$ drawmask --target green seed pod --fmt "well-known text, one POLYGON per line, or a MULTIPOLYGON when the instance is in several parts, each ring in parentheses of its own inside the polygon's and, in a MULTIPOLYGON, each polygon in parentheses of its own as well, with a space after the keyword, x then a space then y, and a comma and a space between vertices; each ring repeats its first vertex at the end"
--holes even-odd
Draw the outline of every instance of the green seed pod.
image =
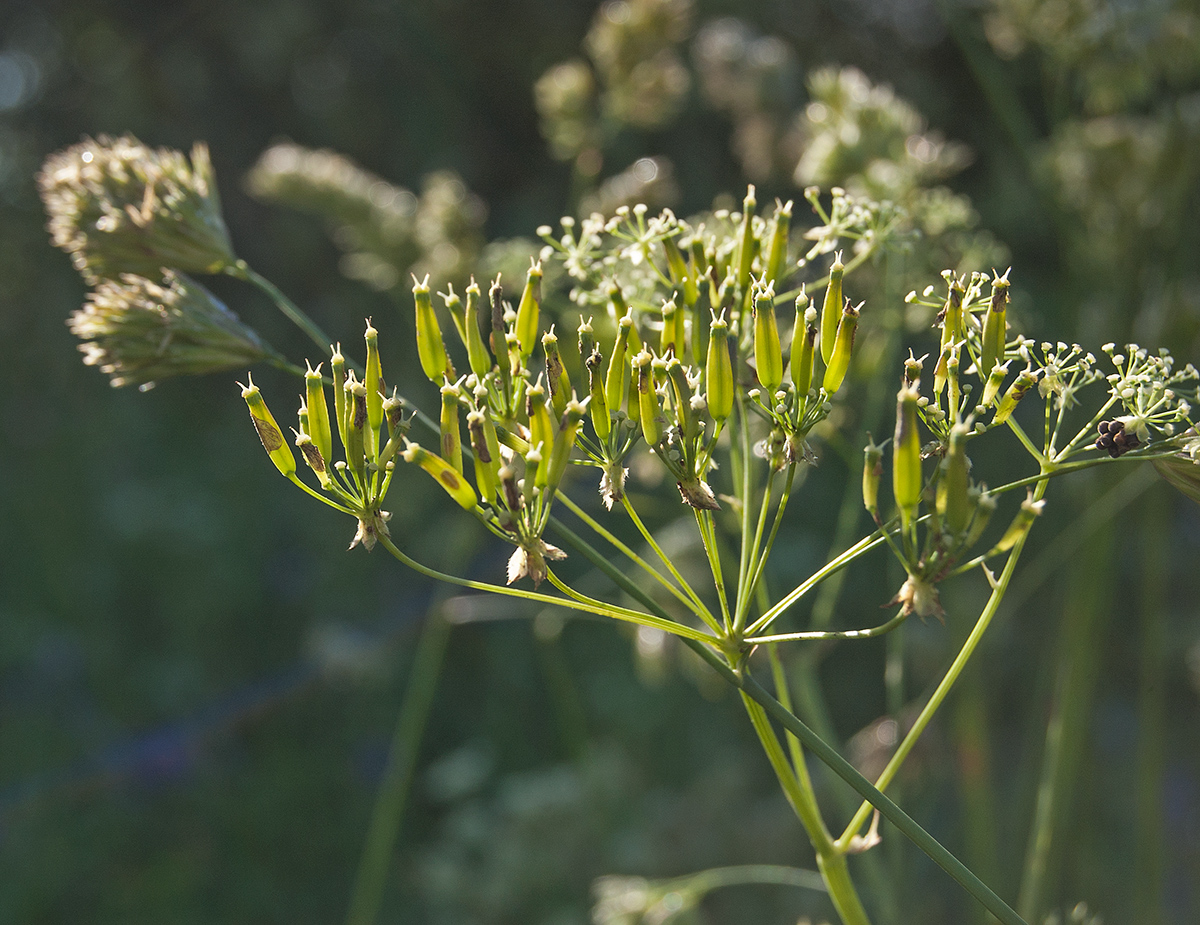
POLYGON ((987 378, 980 401, 980 407, 985 409, 991 405, 998 395, 1001 387, 1007 374, 1010 361, 993 366, 990 374, 987 378))
POLYGON ((599 440, 603 443, 607 442, 611 429, 611 425, 600 368, 603 358, 599 350, 595 350, 588 356, 585 364, 588 370, 590 399, 589 404, 589 409, 594 429, 599 440))
POLYGON ((578 336, 578 344, 579 354, 582 359, 586 363, 596 349, 595 337, 590 318, 586 319, 581 319, 577 332, 578 336))
POLYGON ((960 365, 959 352, 959 347, 955 346, 947 361, 946 366, 946 379, 948 386, 948 407, 951 414, 957 417, 961 402, 961 386, 959 374, 960 365))
POLYGON ((347 463, 361 483, 365 483, 367 458, 366 453, 365 433, 367 421, 366 388, 351 372, 344 387, 347 394, 347 435, 348 441, 346 447, 347 463))
POLYGON ((298 411, 298 427, 299 433, 309 435, 309 430, 308 409, 303 395, 300 401, 300 405, 298 411))
POLYGON ((246 385, 242 385, 242 397, 246 401, 253 422, 261 441, 271 460, 284 477, 291 477, 296 471, 296 464, 294 456, 287 444, 280 429, 268 408, 259 390, 248 373, 246 385))
POLYGON ((829 395, 835 394, 840 387, 849 368, 859 316, 863 303, 856 307, 847 300, 844 308, 841 322, 836 333, 834 349, 827 366, 822 386, 829 395))
POLYGON ((998 403, 992 424, 1004 423, 1012 414, 1018 403, 1023 397, 1037 382, 1037 376, 1029 368, 1020 372, 998 403))
POLYGON ((765 269, 765 281, 773 285, 784 276, 787 257, 788 238, 794 201, 790 200, 785 204, 780 205, 777 199, 773 226, 765 269))
POLYGON ((636 326, 632 324, 633 319, 632 312, 626 301, 618 284, 614 281, 610 281, 607 288, 607 294, 610 305, 610 311, 619 326, 621 319, 629 317, 631 325, 628 335, 628 350, 630 354, 636 354, 643 348, 636 326))
POLYGON ((962 304, 965 292, 961 280, 952 276, 949 283, 947 299, 939 318, 942 329, 940 345, 940 349, 943 354, 949 345, 962 340, 962 304))
POLYGON ((466 290, 466 301, 463 313, 463 328, 461 334, 468 352, 469 366, 478 378, 482 379, 492 368, 492 360, 482 336, 479 315, 479 305, 481 298, 481 290, 473 278, 466 290))
POLYGON ((467 510, 473 509, 477 502, 476 494, 462 476, 446 460, 421 448, 418 444, 409 442, 402 454, 406 462, 416 464, 433 477, 460 506, 467 510))
POLYGON ((554 435, 553 421, 545 399, 545 391, 539 382, 529 387, 526 393, 526 408, 530 430, 530 445, 535 448, 540 447, 544 455, 552 446, 554 435))
POLYGON ((669 278, 674 286, 682 286, 689 275, 685 259, 674 234, 661 239, 667 258, 669 278))
POLYGON ((921 471, 920 440, 917 425, 917 404, 919 396, 917 390, 909 386, 903 386, 898 393, 897 420, 893 446, 893 489, 895 503, 901 514, 902 520, 906 527, 913 521, 921 498, 923 480, 921 471))
POLYGON ((1045 505, 1045 499, 1034 501, 1031 489, 1010 525, 1001 538, 988 554, 990 556, 1005 552, 1012 548, 1030 529, 1034 521, 1041 513, 1045 505))
POLYGON ((627 350, 633 326, 632 317, 625 315, 619 319, 616 338, 610 359, 605 381, 605 397, 609 412, 618 410, 624 405, 626 382, 629 366, 627 356, 627 350))
MULTIPOLYGON (((370 442, 374 442, 383 423, 382 403, 384 386, 381 371, 381 365, 378 347, 378 334, 368 318, 365 334, 366 350, 365 386, 369 429, 372 434, 370 442)), ((374 456, 377 447, 371 451, 374 456)))
POLYGON ((771 395, 779 388, 783 379, 783 366, 782 351, 774 309, 774 292, 769 283, 765 288, 760 286, 755 288, 753 298, 753 307, 755 323, 754 336, 755 363, 759 381, 768 394, 768 404, 771 395))
POLYGON ((705 377, 706 401, 710 415, 719 423, 724 421, 731 414, 734 401, 734 383, 732 365, 728 341, 728 326, 723 311, 720 317, 714 316, 710 325, 710 336, 707 354, 705 377))
POLYGON ((974 514, 967 537, 963 545, 964 550, 974 546, 982 535, 994 512, 997 504, 994 498, 984 489, 980 490, 972 489, 970 494, 974 503, 974 514))
POLYGON ((987 378, 994 366, 1004 361, 1006 337, 1006 312, 1009 285, 1006 272, 1005 277, 995 277, 992 282, 992 294, 983 323, 983 328, 979 374, 981 379, 987 378))
POLYGON ((864 448, 864 464, 862 480, 862 487, 864 506, 878 524, 881 521, 878 512, 878 495, 879 485, 882 473, 882 461, 884 444, 878 445, 874 444, 870 434, 868 433, 869 444, 864 448))
POLYGON ((331 376, 333 384, 334 410, 340 440, 344 449, 347 445, 347 430, 348 406, 345 389, 346 376, 345 361, 338 345, 332 348, 331 361, 331 376))
POLYGON ((327 470, 326 462, 313 442, 309 434, 294 431, 294 445, 301 451, 306 463, 317 477, 322 487, 328 489, 332 483, 327 470))
POLYGON ((757 205, 754 186, 750 184, 743 202, 743 213, 741 233, 736 257, 737 273, 736 282, 738 291, 744 298, 749 294, 751 269, 756 250, 756 241, 753 234, 753 221, 757 205))
POLYGON ((669 355, 681 356, 684 344, 683 327, 683 312, 679 310, 674 300, 664 300, 661 310, 663 324, 660 340, 660 355, 665 356, 669 355))
POLYGON ((499 449, 494 430, 489 417, 479 410, 472 410, 467 415, 468 428, 473 452, 476 484, 484 501, 489 502, 497 496, 498 489, 499 449))
POLYGON ((547 382, 553 407, 556 415, 561 417, 568 401, 574 394, 570 381, 560 357, 557 339, 552 325, 550 329, 542 338, 542 344, 545 356, 547 382))
POLYGON ((966 530, 970 522, 973 507, 969 495, 969 463, 965 450, 967 439, 972 429, 970 423, 953 425, 950 435, 949 447, 945 458, 941 464, 941 475, 938 484, 935 502, 937 512, 944 526, 952 536, 958 537, 966 530))
POLYGON ((505 464, 500 469, 498 475, 502 491, 502 496, 508 509, 514 513, 519 513, 523 507, 523 499, 517 483, 516 470, 510 465, 505 464))
POLYGON ((454 291, 452 284, 447 284, 447 292, 438 294, 443 300, 445 306, 451 317, 461 341, 466 345, 467 337, 465 322, 465 310, 461 299, 454 291))
POLYGON ((816 343, 819 333, 817 325, 818 315, 816 309, 808 304, 807 298, 802 292, 796 303, 796 317, 792 340, 791 367, 791 377, 799 398, 806 396, 812 388, 816 343))
POLYGON ((691 387, 682 364, 677 357, 673 357, 667 362, 666 371, 673 392, 677 423, 685 440, 695 436, 694 429, 696 423, 696 418, 691 405, 692 396, 691 387))
POLYGON ((311 436, 314 446, 326 462, 332 460, 332 429, 320 370, 322 363, 315 370, 306 362, 307 369, 305 374, 306 396, 306 403, 308 410, 308 424, 307 433, 311 436))
POLYGON ((820 331, 821 353, 823 361, 828 367, 833 355, 838 330, 843 311, 843 283, 844 269, 840 251, 835 254, 835 258, 830 270, 830 278, 825 292, 821 316, 820 331))
POLYGON ((662 440, 662 429, 659 419, 661 415, 661 407, 658 394, 655 387, 651 353, 643 351, 632 360, 634 373, 637 377, 638 400, 643 436, 648 446, 654 447, 662 440))
POLYGON ((531 355, 537 340, 543 272, 540 262, 533 262, 527 273, 527 279, 517 311, 517 317, 515 326, 522 366, 531 355))
MULTIPOLYGON (((933 382, 933 393, 935 397, 940 395, 946 384, 950 375, 949 368, 949 363, 952 356, 956 357, 961 345, 957 342, 952 341, 943 346, 935 367, 933 382)), ((957 376, 957 359, 955 365, 955 373, 957 376)))
POLYGON ((446 352, 440 329, 431 300, 427 274, 423 281, 418 281, 414 275, 413 295, 415 304, 416 334, 419 359, 425 376, 439 386, 444 378, 453 378, 453 370, 446 352))
POLYGON ((548 463, 548 478, 545 490, 549 492, 555 491, 560 483, 568 465, 581 421, 586 410, 580 402, 573 400, 568 403, 567 408, 560 422, 548 463))
POLYGON ((448 384, 441 387, 441 408, 440 425, 442 456, 459 474, 463 473, 460 421, 459 415, 461 394, 456 386, 448 384))

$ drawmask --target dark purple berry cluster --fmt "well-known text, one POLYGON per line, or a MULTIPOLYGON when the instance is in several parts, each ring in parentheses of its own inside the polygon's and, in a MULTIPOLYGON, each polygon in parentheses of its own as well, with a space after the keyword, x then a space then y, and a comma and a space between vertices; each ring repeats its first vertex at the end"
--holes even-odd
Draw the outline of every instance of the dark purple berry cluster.
POLYGON ((1098 437, 1095 443, 1095 448, 1107 451, 1114 458, 1118 458, 1124 453, 1139 446, 1139 439, 1135 433, 1125 431, 1124 422, 1117 420, 1100 422, 1098 426, 1098 437))

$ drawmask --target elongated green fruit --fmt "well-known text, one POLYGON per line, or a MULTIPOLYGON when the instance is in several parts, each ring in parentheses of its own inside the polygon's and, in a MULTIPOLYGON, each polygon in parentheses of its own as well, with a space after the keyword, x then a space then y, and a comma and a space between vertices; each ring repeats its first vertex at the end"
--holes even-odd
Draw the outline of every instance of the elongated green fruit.
POLYGON ((1004 423, 1012 414, 1019 402, 1029 390, 1037 381, 1037 376, 1029 368, 1021 371, 1002 397, 997 405, 992 424, 1004 423))
POLYGON ((767 283, 774 284, 784 276, 787 257, 788 238, 792 215, 793 203, 792 199, 782 205, 776 200, 777 205, 765 269, 765 279, 767 283))
POLYGON ((556 434, 548 462, 548 479, 546 490, 552 492, 559 486, 568 465, 585 409, 582 403, 573 400, 568 403, 556 434))
POLYGON ((452 284, 447 284, 447 292, 438 294, 442 299, 451 317, 461 341, 466 345, 467 337, 465 323, 465 310, 461 299, 454 291, 452 284))
POLYGON ((936 494, 936 508, 944 526, 952 536, 959 536, 969 525, 973 507, 969 495, 969 462, 965 450, 967 440, 972 428, 967 424, 960 423, 952 426, 947 454, 941 465, 942 470, 936 494))
POLYGON ((527 279, 517 311, 516 331, 522 365, 526 362, 531 355, 537 340, 543 272, 540 262, 533 262, 527 273, 527 279))
POLYGON ((835 254, 835 258, 830 270, 830 279, 824 295, 820 328, 821 356, 827 367, 832 357, 836 340, 837 330, 841 320, 843 308, 843 283, 844 269, 840 251, 835 254))
POLYGON ((376 459, 378 452, 378 433, 383 424, 383 384, 378 343, 378 333, 368 318, 365 334, 366 352, 366 363, 364 384, 366 391, 368 430, 367 444, 369 458, 376 459))
POLYGON ((910 386, 903 386, 898 393, 897 420, 893 444, 893 490, 895 503, 906 526, 912 522, 919 504, 923 485, 920 454, 920 440, 917 425, 917 404, 919 395, 916 389, 910 386))
POLYGON ((706 361, 705 394, 708 410, 714 421, 722 422, 731 414, 734 401, 734 385, 732 365, 728 342, 728 326, 723 311, 719 317, 714 315, 710 325, 710 335, 706 361))
POLYGON ((427 274, 424 280, 418 281, 414 275, 413 293, 415 306, 415 319, 416 335, 419 359, 425 375, 436 384, 440 385, 444 377, 452 377, 453 371, 448 358, 430 295, 427 274))
POLYGON ((667 362, 666 371, 673 392, 677 423, 684 438, 689 439, 695 435, 694 428, 696 421, 696 416, 691 406, 692 394, 683 365, 677 357, 673 357, 667 362))
POLYGON ((882 470, 883 447, 887 441, 880 445, 875 445, 868 432, 869 443, 864 449, 864 464, 862 480, 862 487, 864 506, 878 524, 880 520, 878 510, 878 493, 882 470))
POLYGON ((556 415, 561 416, 565 409, 567 402, 575 395, 559 353, 557 337, 553 325, 541 339, 545 357, 547 382, 553 407, 556 415))
POLYGON ((987 555, 994 555, 1007 551, 1013 547, 1020 538, 1028 532, 1034 521, 1042 512, 1045 506, 1045 498, 1034 502, 1032 491, 1029 491, 1019 510, 1008 528, 1001 538, 987 555))
POLYGON ((753 308, 755 322, 754 333, 755 364, 758 378, 766 393, 768 404, 772 403, 772 397, 783 381, 783 366, 782 351, 774 309, 774 291, 768 284, 765 288, 760 286, 754 289, 753 308))
POLYGON ((320 370, 322 363, 315 370, 306 362, 307 369, 305 374, 306 396, 305 400, 308 410, 308 426, 307 431, 312 438, 313 444, 327 464, 332 460, 332 429, 320 370))
POLYGON ((296 473, 296 462, 291 449, 287 444, 279 427, 268 408, 259 390, 248 372, 246 385, 241 385, 243 399, 246 401, 252 420, 261 441, 271 460, 283 476, 288 477, 296 473))
POLYGON ((791 358, 790 359, 792 380, 799 398, 806 396, 811 391, 814 374, 816 343, 819 333, 817 325, 818 314, 815 308, 808 304, 807 297, 802 294, 797 299, 795 327, 793 333, 791 358))
POLYGON ((347 464, 359 479, 361 483, 365 483, 367 463, 365 433, 367 426, 366 388, 351 372, 344 387, 347 393, 347 464))
POLYGON ((590 399, 589 404, 589 411, 594 429, 599 440, 603 443, 607 442, 611 429, 611 425, 600 368, 603 361, 602 353, 595 349, 587 358, 585 362, 588 371, 590 399))
POLYGON ((481 379, 492 367, 492 360, 483 338, 479 318, 479 306, 481 299, 481 290, 473 278, 465 291, 466 299, 463 314, 463 340, 468 352, 469 365, 473 373, 481 379))
POLYGON ((669 354, 680 357, 684 345, 683 330, 683 313, 672 298, 664 301, 661 309, 663 326, 660 339, 660 355, 665 357, 669 354))
POLYGON ((633 325, 632 318, 627 315, 619 319, 616 338, 610 358, 605 381, 605 395, 607 405, 610 411, 619 410, 624 403, 626 378, 628 369, 627 350, 633 325))
POLYGON ((416 464, 433 477, 460 506, 467 510, 473 509, 478 501, 473 489, 449 463, 436 454, 430 453, 415 443, 409 442, 402 454, 406 462, 416 464))
POLYGON ((979 374, 981 379, 986 380, 994 366, 1004 361, 1006 337, 1006 312, 1009 284, 1006 273, 1003 277, 998 276, 993 279, 991 299, 984 319, 979 374))
POLYGON ((539 381, 526 390, 526 408, 530 430, 530 443, 535 448, 540 448, 543 455, 548 454, 552 446, 554 437, 554 429, 552 417, 546 403, 545 391, 539 381))
POLYGON ((317 477, 322 487, 328 489, 331 483, 326 463, 320 452, 314 444, 309 434, 294 431, 294 444, 301 452, 307 464, 317 477))
POLYGON ((495 438, 494 427, 491 428, 490 441, 488 431, 491 421, 481 410, 472 410, 467 415, 468 429, 473 453, 476 484, 484 501, 489 502, 497 496, 499 486, 498 479, 499 460, 498 443, 495 438))
POLYGON ((833 353, 826 368, 823 384, 825 390, 830 396, 839 390, 849 368, 860 311, 863 303, 856 307, 847 300, 843 312, 842 319, 837 331, 833 353))
POLYGON ((456 386, 448 384, 441 387, 441 408, 440 425, 442 456, 459 474, 463 473, 460 421, 459 417, 461 394, 456 386))
POLYGON ((644 351, 636 356, 632 362, 634 373, 637 378, 638 399, 641 424, 644 438, 648 446, 655 447, 662 438, 662 430, 659 420, 661 409, 658 394, 655 387, 651 353, 644 351))
POLYGON ((1011 360, 992 367, 991 372, 986 379, 984 388, 980 400, 980 408, 990 407, 997 397, 1006 376, 1011 360))
POLYGON ((346 377, 345 362, 339 344, 332 348, 331 361, 331 376, 333 384, 334 408, 338 433, 343 449, 347 446, 347 404, 345 387, 346 377))

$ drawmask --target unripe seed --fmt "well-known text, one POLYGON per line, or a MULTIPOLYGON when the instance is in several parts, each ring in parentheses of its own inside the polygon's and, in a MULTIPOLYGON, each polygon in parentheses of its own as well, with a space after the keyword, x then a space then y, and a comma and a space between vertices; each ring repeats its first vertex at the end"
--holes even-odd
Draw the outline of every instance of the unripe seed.
POLYGON ((920 454, 920 440, 917 427, 917 403, 919 396, 914 388, 905 385, 898 393, 897 420, 893 444, 893 484, 894 500, 906 526, 912 522, 921 498, 923 483, 920 454))
POLYGON ((540 262, 533 262, 527 273, 527 280, 518 306, 515 326, 522 366, 532 353, 536 342, 539 323, 541 288, 543 273, 540 262))
POLYGON ((783 376, 782 352, 773 303, 774 294, 771 285, 764 287, 759 286, 755 288, 753 298, 753 308, 755 321, 754 338, 755 359, 756 369, 759 381, 768 393, 773 393, 782 382, 783 376))
POLYGON ((409 442, 402 454, 406 462, 415 463, 434 478, 453 499, 462 507, 467 510, 473 509, 477 502, 475 492, 456 470, 445 460, 438 456, 425 450, 417 444, 409 442))
POLYGON ((309 364, 305 374, 306 396, 305 402, 308 409, 308 423, 307 432, 312 439, 314 446, 326 462, 332 459, 332 429, 320 369, 320 363, 314 371, 309 364))
POLYGON ((820 326, 821 356, 827 367, 833 355, 837 334, 843 312, 843 283, 844 269, 840 251, 835 254, 835 258, 830 270, 830 278, 824 296, 820 326))
POLYGON ((834 349, 827 366, 822 386, 828 394, 833 395, 839 390, 849 368, 859 316, 863 303, 856 307, 846 300, 841 322, 836 333, 834 349))
POLYGON ((710 336, 706 362, 705 395, 709 411, 715 421, 722 422, 731 414, 734 401, 734 386, 732 364, 728 342, 728 327, 723 311, 720 317, 714 315, 710 327, 710 336))
POLYGON ((414 285, 413 290, 416 318, 416 333, 419 359, 425 375, 436 384, 440 385, 443 378, 453 378, 453 370, 446 352, 440 329, 432 303, 427 274, 423 281, 418 281, 414 275, 414 285))
POLYGON ((268 408, 259 390, 248 373, 247 384, 242 386, 242 397, 246 401, 253 422, 261 441, 271 460, 279 471, 287 478, 296 472, 295 458, 280 429, 268 408))

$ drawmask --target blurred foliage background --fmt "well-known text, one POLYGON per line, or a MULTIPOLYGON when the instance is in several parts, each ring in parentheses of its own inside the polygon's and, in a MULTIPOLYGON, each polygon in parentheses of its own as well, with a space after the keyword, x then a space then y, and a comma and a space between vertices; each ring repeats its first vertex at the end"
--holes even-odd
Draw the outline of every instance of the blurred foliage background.
MULTIPOLYGON (((408 357, 407 267, 452 280, 523 264, 535 229, 569 211, 643 198, 686 215, 756 182, 761 203, 817 182, 903 203, 934 245, 871 269, 877 289, 895 297, 880 317, 919 342, 922 319, 900 301, 945 266, 1014 268, 1014 313, 1035 338, 1163 342, 1183 361, 1200 358, 1200 14, 1189 0, 1133 4, 1095 0, 905 0, 585 3, 346 0, 148 3, 11 0, 0 9, 0 551, 0 922, 331 922, 343 917, 420 622, 445 593, 373 555, 347 553, 342 519, 298 498, 264 460, 230 376, 165 381, 152 391, 114 390, 80 361, 64 322, 85 294, 67 259, 49 246, 33 177, 46 155, 89 134, 132 132, 153 146, 209 142, 237 251, 348 344, 373 315, 387 356, 408 357)), ((1040 910, 1068 916, 1080 900, 1111 923, 1200 920, 1200 515, 1145 472, 1116 479, 1082 477, 1055 489, 1005 613, 897 793, 915 816, 1007 897, 1016 897, 1040 777, 1057 783, 1040 910)), ((454 629, 387 888, 381 922, 588 922, 593 880, 608 873, 666 878, 731 863, 811 864, 811 856, 736 706, 684 660, 608 626, 482 621, 454 629)), ((916 699, 968 628, 908 625, 902 642, 805 654, 793 669, 828 686, 831 726, 865 767, 880 716, 904 713, 875 678, 900 665, 916 699)), ((902 907, 929 923, 980 921, 978 911, 942 873, 886 833, 880 852, 902 907)), ((763 885, 717 891, 675 920, 714 923, 819 921, 833 914, 818 893, 763 885)), ((503 554, 451 517, 425 483, 412 482, 392 532, 434 530, 442 561, 474 574, 499 575, 503 554)), ((785 555, 812 566, 828 552, 851 467, 830 451, 805 488, 812 503, 780 542, 785 555)), ((259 294, 218 279, 213 288, 288 356, 309 348, 259 294)), ((875 613, 900 580, 850 582, 835 606, 848 619, 875 613)), ((881 433, 888 427, 864 397, 856 423, 881 433)), ((264 391, 289 395, 286 375, 264 370, 264 391)))

